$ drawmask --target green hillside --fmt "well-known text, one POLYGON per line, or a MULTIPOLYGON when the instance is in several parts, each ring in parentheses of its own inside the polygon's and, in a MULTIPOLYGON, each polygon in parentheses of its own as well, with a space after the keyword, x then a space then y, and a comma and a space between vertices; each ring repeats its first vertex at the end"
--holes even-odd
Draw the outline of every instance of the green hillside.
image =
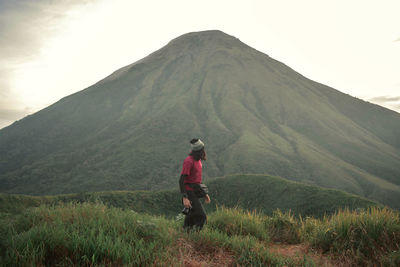
MULTIPOLYGON (((248 210, 256 210, 265 214, 272 214, 277 208, 285 212, 290 210, 295 215, 321 217, 325 214, 331 214, 340 209, 361 209, 380 205, 369 200, 337 190, 323 188, 290 181, 282 178, 263 175, 237 175, 214 179, 208 183, 212 200, 211 204, 205 206, 208 211, 216 210, 216 206, 237 207, 248 210)), ((0 212, 7 213, 19 213, 29 207, 34 207, 44 204, 56 204, 60 202, 94 202, 99 201, 111 206, 133 210, 137 212, 174 217, 179 214, 183 206, 180 201, 180 194, 176 189, 158 192, 144 191, 119 191, 86 193, 50 196, 33 196, 0 194, 0 212)))
POLYGON ((392 207, 400 208, 400 114, 357 99, 307 79, 283 64, 241 42, 236 38, 218 31, 185 34, 175 39, 159 50, 139 61, 121 69, 99 82, 5 128, 0 131, 0 192, 41 195, 117 190, 158 190, 175 187, 182 163, 188 152, 190 138, 199 137, 205 141, 208 157, 204 165, 205 177, 216 177, 239 173, 270 174, 310 184, 343 190, 376 200, 392 207))

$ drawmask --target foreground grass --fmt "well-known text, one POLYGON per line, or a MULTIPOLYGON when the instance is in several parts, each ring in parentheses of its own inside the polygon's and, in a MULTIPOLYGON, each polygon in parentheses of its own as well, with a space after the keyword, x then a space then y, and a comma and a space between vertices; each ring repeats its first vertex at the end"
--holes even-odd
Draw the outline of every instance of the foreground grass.
POLYGON ((207 255, 218 255, 226 258, 224 264, 235 266, 317 266, 307 255, 299 258, 291 258, 271 253, 268 246, 273 242, 291 244, 304 243, 329 255, 338 263, 357 266, 377 265, 396 266, 400 264, 399 246, 400 240, 400 222, 398 212, 383 208, 373 208, 356 212, 344 210, 322 219, 308 218, 298 219, 288 212, 283 213, 278 210, 270 216, 234 209, 219 208, 209 216, 207 226, 200 232, 185 233, 181 229, 181 215, 175 221, 107 206, 101 203, 70 203, 27 209, 23 214, 1 216, 0 233, 2 237, 0 241, 0 261, 5 266, 111 266, 182 266, 196 259, 202 264, 207 255))
POLYGON ((118 265, 122 264, 147 265, 154 263, 157 259, 162 260, 162 252, 166 246, 172 242, 172 236, 170 235, 171 223, 163 218, 149 216, 107 207, 102 204, 86 204, 69 204, 50 207, 42 206, 38 208, 28 210, 15 218, 12 227, 3 227, 3 232, 7 237, 1 244, 3 263, 10 266, 15 265, 25 266, 34 263, 38 265, 78 265, 109 264, 118 265))
POLYGON ((336 255, 344 261, 350 261, 360 265, 367 265, 372 262, 377 263, 381 263, 387 265, 400 266, 400 256, 399 251, 400 247, 400 222, 399 213, 389 209, 372 208, 356 212, 351 212, 348 210, 340 211, 333 215, 328 216, 321 220, 307 219, 302 223, 301 236, 314 247, 322 249, 325 252, 330 252, 336 255))

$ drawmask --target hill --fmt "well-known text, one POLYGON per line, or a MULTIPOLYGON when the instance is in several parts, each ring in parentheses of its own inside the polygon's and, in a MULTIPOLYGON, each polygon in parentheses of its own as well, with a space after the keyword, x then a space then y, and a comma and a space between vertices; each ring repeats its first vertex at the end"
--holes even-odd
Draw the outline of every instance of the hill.
MULTIPOLYGON (((217 206, 233 207, 239 207, 245 210, 253 210, 270 215, 277 209, 284 212, 291 211, 294 215, 321 217, 326 214, 332 214, 338 210, 347 208, 351 210, 367 208, 380 205, 369 200, 337 190, 323 188, 291 181, 282 178, 263 175, 237 175, 214 179, 208 183, 212 200, 211 205, 206 205, 207 211, 215 211, 217 206)), ((182 206, 180 199, 180 194, 176 189, 158 192, 144 191, 121 191, 85 193, 51 196, 31 196, 0 194, 0 212, 7 213, 19 213, 30 207, 36 207, 43 204, 53 205, 58 203, 98 201, 114 207, 133 210, 137 212, 174 217, 180 213, 182 206)))
POLYGON ((41 195, 111 190, 157 190, 175 187, 182 163, 189 149, 188 142, 192 137, 200 137, 206 142, 208 161, 204 164, 206 178, 239 173, 271 174, 293 180, 346 191, 377 200, 392 207, 400 208, 400 114, 346 95, 324 85, 311 81, 283 64, 248 46, 236 38, 219 31, 207 31, 186 34, 173 40, 164 47, 143 59, 117 71, 101 81, 5 128, 0 131, 0 191, 9 193, 41 195))

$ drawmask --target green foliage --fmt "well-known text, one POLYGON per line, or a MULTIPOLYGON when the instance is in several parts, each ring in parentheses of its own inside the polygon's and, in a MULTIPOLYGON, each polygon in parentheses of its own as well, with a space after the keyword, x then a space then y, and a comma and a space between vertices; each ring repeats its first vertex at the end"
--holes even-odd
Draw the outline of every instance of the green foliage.
MULTIPOLYGON (((256 210, 262 213, 270 215, 278 208, 285 213, 290 210, 294 215, 321 217, 333 213, 337 210, 347 208, 352 209, 367 208, 378 204, 368 200, 336 190, 322 188, 289 181, 282 178, 263 175, 237 175, 213 179, 208 184, 212 200, 211 205, 206 205, 207 211, 214 211, 218 205, 231 208, 238 207, 248 211, 256 210)), ((154 192, 148 191, 118 191, 74 194, 39 197, 18 195, 0 194, 0 212, 11 213, 18 213, 29 207, 61 202, 65 203, 72 202, 94 202, 98 200, 109 206, 133 210, 137 212, 174 217, 182 208, 180 193, 176 190, 154 192)))
POLYGON ((171 231, 172 227, 170 222, 162 218, 152 217, 132 212, 124 212, 116 208, 108 208, 102 204, 68 204, 50 207, 42 206, 38 208, 28 210, 17 218, 11 229, 7 230, 8 235, 1 244, 3 263, 10 266, 35 264, 40 265, 60 265, 67 266, 71 264, 78 265, 115 265, 128 264, 136 266, 153 264, 156 260, 160 260, 164 250, 172 241, 171 231))
POLYGON ((382 262, 384 266, 400 266, 400 250, 396 250, 398 251, 394 251, 385 257, 383 258, 382 262))
POLYGON ((289 211, 283 214, 279 209, 275 211, 271 217, 266 217, 265 222, 267 230, 268 229, 271 239, 275 242, 282 242, 290 244, 295 244, 300 242, 300 228, 301 226, 298 220, 296 220, 292 213, 289 211))
POLYGON ((207 223, 210 228, 218 230, 224 232, 229 235, 250 235, 255 237, 260 240, 267 241, 269 240, 268 234, 263 222, 262 218, 254 212, 245 212, 239 209, 227 209, 223 207, 217 207, 217 209, 209 219, 208 219, 207 223))
POLYGON ((207 248, 223 247, 232 251, 236 254, 236 260, 235 264, 242 266, 297 266, 294 260, 276 255, 270 253, 264 243, 258 241, 257 237, 250 235, 243 236, 241 235, 234 235, 230 232, 228 233, 223 230, 225 229, 213 229, 207 228, 200 232, 193 232, 188 236, 189 240, 193 240, 198 248, 206 247, 207 248))
MULTIPOLYGON (((302 233, 303 239, 311 243, 314 247, 319 248, 326 252, 329 251, 341 256, 350 258, 357 263, 363 265, 369 262, 379 262, 384 254, 399 250, 400 238, 400 218, 398 212, 384 208, 371 208, 366 210, 354 211, 352 212, 348 210, 339 211, 335 214, 326 217, 321 220, 310 218, 304 221, 302 227, 302 233)), ((398 260, 398 255, 394 252, 391 257, 394 262, 398 260)))
POLYGON ((310 217, 303 219, 294 217, 290 212, 283 213, 277 210, 270 216, 244 211, 240 209, 219 208, 208 216, 208 222, 203 230, 186 233, 181 227, 182 222, 176 223, 175 221, 107 206, 99 203, 74 203, 42 206, 25 210, 22 214, 10 214, 0 217, 0 260, 4 266, 28 266, 32 265, 61 266, 178 266, 182 264, 181 257, 188 253, 187 248, 181 245, 180 241, 191 242, 195 253, 210 253, 222 249, 232 256, 232 265, 249 266, 317 266, 308 256, 292 258, 273 253, 269 249, 269 243, 277 241, 285 243, 301 242, 323 250, 338 261, 360 266, 370 266, 382 264, 386 266, 397 266, 399 262, 400 221, 398 212, 384 208, 373 208, 357 211, 343 210, 321 219, 310 217))
POLYGON ((262 175, 233 175, 213 180, 209 184, 210 194, 215 204, 227 207, 240 207, 250 211, 255 210, 270 215, 277 209, 281 210, 285 213, 290 211, 297 216, 307 216, 322 217, 326 214, 334 213, 336 210, 346 208, 352 209, 367 208, 378 204, 366 199, 337 190, 323 188, 290 181, 277 177, 262 175))
POLYGON ((43 204, 55 203, 53 202, 55 201, 54 197, 48 196, 33 196, 21 195, 1 194, 0 192, 0 213, 10 213, 12 214, 19 213, 23 212, 26 208, 31 207, 37 207, 43 204))

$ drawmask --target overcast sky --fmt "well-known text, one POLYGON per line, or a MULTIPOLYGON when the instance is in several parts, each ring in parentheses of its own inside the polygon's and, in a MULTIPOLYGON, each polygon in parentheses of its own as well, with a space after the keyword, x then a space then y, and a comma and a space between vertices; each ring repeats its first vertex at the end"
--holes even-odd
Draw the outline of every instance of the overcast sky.
POLYGON ((63 97, 88 87, 116 70, 140 59, 167 44, 171 39, 188 32, 217 29, 234 36, 256 49, 289 66, 306 77, 356 97, 379 104, 400 112, 400 1, 313 0, 291 1, 262 0, 258 1, 212 0, 195 1, 185 0, 144 0, 0 0, 0 129, 55 102, 63 97))

